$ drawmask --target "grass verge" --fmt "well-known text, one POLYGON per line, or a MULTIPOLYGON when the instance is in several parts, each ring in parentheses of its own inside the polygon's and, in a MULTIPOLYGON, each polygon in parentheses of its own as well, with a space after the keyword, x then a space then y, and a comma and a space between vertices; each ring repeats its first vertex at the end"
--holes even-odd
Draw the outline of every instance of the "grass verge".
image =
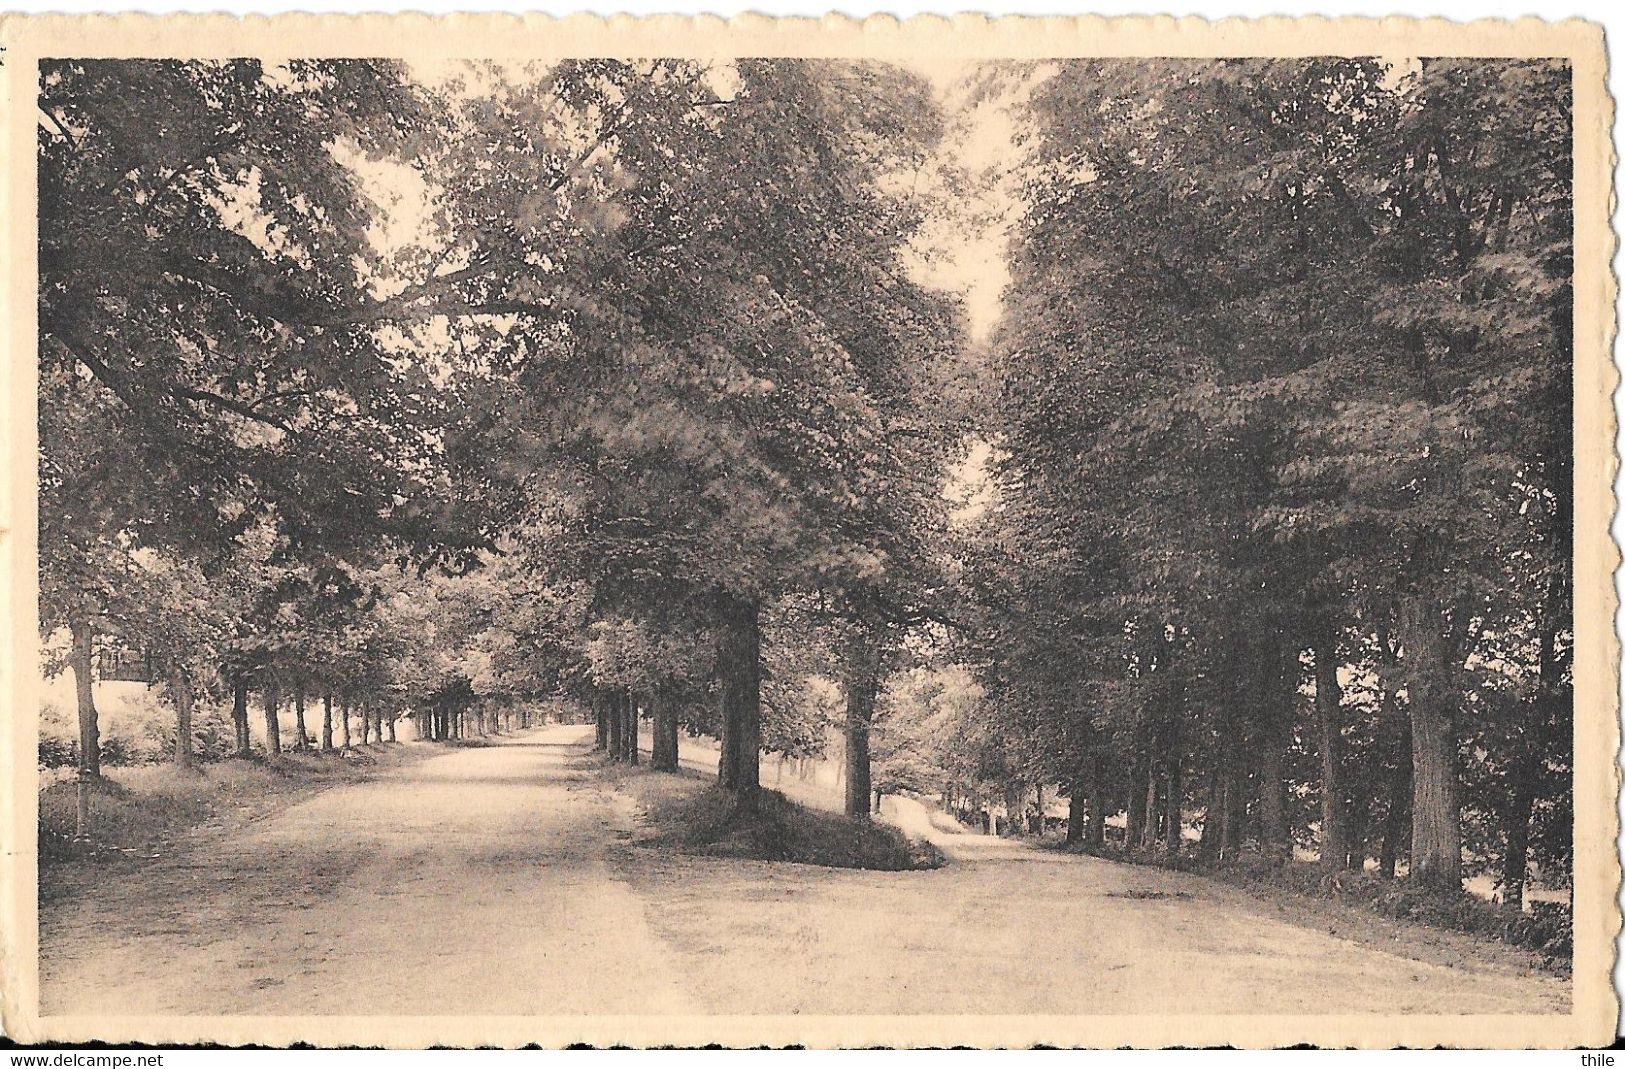
POLYGON ((72 889, 75 872, 96 870, 123 861, 152 860, 183 835, 204 825, 249 822, 287 804, 290 799, 335 785, 358 781, 440 751, 434 746, 385 744, 353 748, 347 754, 291 751, 270 762, 260 756, 222 760, 182 770, 168 764, 108 768, 90 787, 91 836, 88 842, 75 842, 78 782, 70 777, 47 785, 39 793, 38 842, 41 898, 72 889))
POLYGON ((735 809, 732 794, 716 786, 713 778, 685 770, 673 774, 604 763, 605 781, 637 802, 650 831, 641 844, 672 847, 698 855, 889 871, 932 869, 943 865, 945 858, 933 844, 910 839, 896 828, 802 807, 778 792, 763 788, 756 813, 743 815, 735 809))
POLYGON ((1540 905, 1531 914, 1463 892, 1453 894, 1426 889, 1402 879, 1387 879, 1370 873, 1332 872, 1302 861, 1275 865, 1254 854, 1229 863, 1205 864, 1188 854, 1173 858, 1160 851, 1126 851, 1113 845, 1097 850, 1062 845, 1061 850, 1091 853, 1110 860, 1189 872, 1236 886, 1258 895, 1288 897, 1311 909, 1343 908, 1397 922, 1460 933, 1508 945, 1531 953, 1543 969, 1567 976, 1572 969, 1572 915, 1568 909, 1540 905))

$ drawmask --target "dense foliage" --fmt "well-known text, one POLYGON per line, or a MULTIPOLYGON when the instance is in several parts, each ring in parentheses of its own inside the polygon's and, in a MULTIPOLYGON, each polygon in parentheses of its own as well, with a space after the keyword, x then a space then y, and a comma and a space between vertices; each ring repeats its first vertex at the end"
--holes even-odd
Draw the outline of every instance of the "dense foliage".
POLYGON ((760 753, 841 759, 847 814, 865 820, 884 795, 908 791, 989 826, 1042 828, 1043 799, 1069 799, 1069 838, 1104 850, 1107 838, 1212 862, 1291 855, 1454 890, 1465 874, 1494 870, 1504 899, 1520 903, 1530 871, 1557 886, 1571 866, 1571 187, 1568 70, 1549 61, 1079 61, 983 71, 985 98, 1004 93, 1019 135, 995 180, 959 186, 941 96, 920 76, 885 64, 790 60, 451 64, 431 72, 375 61, 54 61, 42 70, 40 103, 41 629, 76 685, 76 759, 94 777, 106 750, 93 689, 99 655, 138 650, 176 718, 166 742, 176 761, 314 746, 328 751, 393 738, 404 716, 429 740, 500 729, 543 705, 595 720, 601 749, 635 764, 648 718, 652 764, 675 770, 682 729, 721 740, 720 784, 742 810, 758 805, 760 753), (932 228, 974 190, 1006 189, 1016 202, 1002 319, 984 345, 957 299, 922 282, 932 228))

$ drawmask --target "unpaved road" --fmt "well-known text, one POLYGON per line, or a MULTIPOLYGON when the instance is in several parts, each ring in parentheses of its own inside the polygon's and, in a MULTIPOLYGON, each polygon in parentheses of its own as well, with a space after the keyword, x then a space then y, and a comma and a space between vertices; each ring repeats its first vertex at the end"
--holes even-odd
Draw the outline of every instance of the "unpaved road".
POLYGON ((635 846, 636 816, 629 803, 598 785, 585 753, 591 730, 560 726, 487 747, 460 749, 310 798, 232 834, 204 836, 138 872, 46 908, 41 918, 42 1013, 49 1014, 214 1014, 453 1015, 743 1013, 1566 1013, 1569 982, 1495 962, 1425 963, 1280 918, 1240 892, 1201 878, 1040 851, 977 836, 953 837, 954 863, 936 872, 875 873, 686 856, 635 846))

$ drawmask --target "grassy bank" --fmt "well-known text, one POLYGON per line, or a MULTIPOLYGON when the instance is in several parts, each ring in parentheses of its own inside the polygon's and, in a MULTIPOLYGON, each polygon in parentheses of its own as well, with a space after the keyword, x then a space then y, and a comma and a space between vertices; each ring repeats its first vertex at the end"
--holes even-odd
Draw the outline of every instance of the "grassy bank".
POLYGON ((650 830, 643 844, 667 846, 700 855, 887 871, 939 868, 945 859, 932 844, 912 840, 888 825, 850 820, 842 815, 810 809, 791 802, 779 792, 763 789, 757 813, 746 816, 735 811, 731 794, 717 787, 712 777, 684 770, 674 774, 605 763, 603 773, 608 783, 636 801, 650 830))
POLYGON ((184 770, 168 764, 105 768, 103 777, 90 787, 91 836, 88 842, 76 842, 77 782, 72 778, 59 779, 40 790, 38 836, 42 897, 73 885, 72 871, 160 856, 176 839, 204 825, 248 822, 297 800, 299 796, 339 784, 358 781, 436 752, 435 746, 397 743, 353 748, 349 753, 288 752, 271 762, 261 757, 215 761, 184 770))
POLYGON ((1543 907, 1529 914, 1464 892, 1453 894, 1425 889, 1404 879, 1388 879, 1369 873, 1324 870, 1317 865, 1296 861, 1274 866, 1257 855, 1248 855, 1233 863, 1204 864, 1188 854, 1172 859, 1161 851, 1127 851, 1113 845, 1098 851, 1063 845, 1059 849, 1089 853, 1114 861, 1175 869, 1193 873, 1234 885, 1324 922, 1363 923, 1362 917, 1465 934, 1528 952, 1542 969, 1566 975, 1572 966, 1572 915, 1567 908, 1543 907))

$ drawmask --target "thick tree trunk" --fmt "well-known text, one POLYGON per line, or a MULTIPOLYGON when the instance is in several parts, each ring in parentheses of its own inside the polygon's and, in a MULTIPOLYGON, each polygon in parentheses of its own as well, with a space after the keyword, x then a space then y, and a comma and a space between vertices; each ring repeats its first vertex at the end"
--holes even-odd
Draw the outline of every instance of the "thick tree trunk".
POLYGON ((1212 862, 1218 859, 1221 847, 1224 804, 1224 778, 1220 765, 1222 758, 1217 760, 1215 766, 1208 776, 1205 795, 1206 802, 1201 831, 1197 846, 1198 856, 1205 862, 1212 862))
POLYGON ((341 695, 340 704, 340 715, 339 720, 341 731, 341 748, 347 752, 352 746, 351 719, 351 705, 349 697, 341 695))
POLYGON ((276 757, 282 753, 280 734, 279 709, 280 696, 277 684, 273 681, 267 681, 262 687, 262 700, 266 738, 266 748, 268 756, 276 757))
POLYGON ((334 747, 333 716, 333 698, 331 692, 323 694, 323 716, 320 745, 324 752, 331 751, 334 747))
POLYGON ((1395 707, 1392 690, 1384 683, 1383 712, 1390 736, 1390 752, 1391 768, 1384 786, 1386 809, 1383 826, 1383 839, 1379 859, 1379 872, 1385 879, 1395 878, 1397 863, 1409 838, 1409 811, 1411 791, 1411 746, 1409 722, 1395 707))
POLYGON ((678 720, 676 713, 676 703, 665 695, 656 693, 651 695, 653 729, 651 767, 659 771, 676 772, 679 766, 678 720))
POLYGON ((1136 755, 1132 764, 1128 793, 1127 823, 1125 830, 1125 846, 1130 849, 1138 847, 1142 841, 1146 812, 1146 792, 1145 785, 1150 773, 1150 762, 1148 756, 1142 753, 1136 755))
POLYGON ((1083 841, 1086 833, 1086 786, 1082 776, 1073 778, 1069 791, 1067 824, 1065 842, 1070 845, 1083 841))
POLYGON ((607 751, 610 737, 608 713, 608 700, 606 694, 601 690, 595 689, 592 694, 591 702, 595 718, 595 740, 594 749, 600 751, 607 751))
POLYGON ((1251 798, 1251 781, 1240 766, 1239 757, 1230 767, 1225 795, 1226 807, 1221 843, 1224 859, 1232 861, 1240 857, 1245 848, 1248 830, 1248 808, 1251 798))
POLYGON ((731 721, 732 715, 724 688, 719 688, 719 704, 718 719, 720 735, 719 740, 718 783, 723 789, 732 791, 737 780, 738 760, 737 742, 738 736, 736 727, 731 721))
POLYGON ((1315 704, 1322 770, 1320 863, 1325 867, 1341 868, 1345 865, 1349 847, 1345 824, 1346 816, 1343 775, 1341 691, 1338 679, 1337 629, 1327 625, 1315 645, 1315 704))
POLYGON ((1461 843, 1457 775, 1457 739, 1455 733, 1451 669, 1441 631, 1445 622, 1431 598, 1413 595, 1403 600, 1399 614, 1412 737, 1411 878, 1425 887, 1456 892, 1461 888, 1461 843))
POLYGON ((308 749, 307 730, 305 719, 305 696, 303 686, 295 687, 294 698, 295 722, 296 731, 295 750, 304 751, 308 749))
POLYGON ((759 803, 761 730, 760 713, 760 659, 761 655, 759 607, 755 601, 729 599, 722 612, 719 666, 722 676, 722 696, 725 722, 728 726, 728 742, 724 754, 733 764, 732 784, 736 809, 748 813, 755 812, 759 803))
POLYGON ((1297 697, 1298 650, 1281 636, 1271 634, 1261 648, 1257 669, 1260 722, 1258 740, 1259 845, 1262 856, 1274 863, 1283 863, 1291 857, 1291 839, 1285 803, 1286 777, 1286 752, 1290 744, 1297 697))
POLYGON ((397 741, 396 720, 392 714, 386 721, 389 742, 393 743, 397 741))
POLYGON ((79 770, 82 776, 100 777, 100 745, 98 713, 94 704, 93 685, 93 648, 94 630, 88 619, 76 617, 70 621, 71 646, 69 663, 75 682, 79 744, 79 770))
MULTIPOLYGON (((1528 769, 1520 768, 1513 772, 1512 794, 1503 818, 1506 845, 1501 878, 1503 902, 1520 910, 1523 905, 1528 863, 1528 834, 1534 799, 1533 778, 1528 769)), ((1519 765, 1525 763, 1521 755, 1519 765)))
POLYGON ((174 752, 174 763, 181 768, 189 768, 194 764, 193 741, 193 717, 194 693, 190 677, 185 669, 177 665, 170 670, 170 687, 176 713, 176 734, 174 752))
POLYGON ((1501 883, 1504 903, 1522 909, 1526 891, 1530 821, 1540 788, 1539 775, 1553 732, 1571 722, 1572 700, 1569 686, 1564 680, 1565 658, 1558 650, 1558 632, 1571 624, 1567 554, 1569 545, 1567 495, 1559 489, 1559 507, 1554 518, 1554 549, 1561 555, 1548 580, 1539 648, 1540 684, 1533 711, 1524 726, 1511 773, 1511 796, 1503 818, 1505 845, 1501 883))
POLYGON ((878 684, 878 659, 876 649, 865 633, 849 643, 844 684, 846 692, 844 740, 845 815, 852 819, 869 820, 869 797, 872 789, 871 774, 870 733, 878 684))
POLYGON ((1022 833, 1023 816, 1022 811, 1022 803, 1025 798, 1025 785, 1009 781, 1004 788, 1004 806, 1006 813, 1006 836, 1019 837, 1022 833))
POLYGON ((1267 735, 1261 748, 1259 767, 1259 815, 1260 849, 1265 857, 1277 862, 1284 861, 1289 855, 1289 834, 1284 803, 1284 753, 1278 739, 1272 733, 1267 735))
POLYGON ((1164 825, 1163 829, 1166 848, 1170 854, 1178 854, 1183 844, 1183 786, 1180 756, 1175 748, 1168 756, 1164 825))

